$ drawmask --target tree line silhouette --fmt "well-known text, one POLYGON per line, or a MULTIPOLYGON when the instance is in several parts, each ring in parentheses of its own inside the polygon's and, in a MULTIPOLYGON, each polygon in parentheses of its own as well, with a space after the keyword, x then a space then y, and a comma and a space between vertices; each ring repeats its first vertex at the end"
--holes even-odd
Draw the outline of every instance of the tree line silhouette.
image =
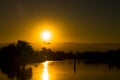
POLYGON ((57 60, 72 59, 77 58, 75 59, 85 60, 91 62, 89 61, 102 62, 111 62, 118 63, 120 60, 120 49, 115 50, 111 50, 104 52, 97 51, 95 52, 86 51, 84 52, 78 52, 74 53, 72 52, 56 51, 52 51, 52 49, 48 49, 45 47, 42 48, 42 50, 36 51, 34 51, 30 43, 26 41, 20 40, 19 39, 17 43, 10 44, 7 46, 0 48, 0 63, 4 62, 7 63, 13 62, 22 63, 38 62, 48 60, 57 60))
POLYGON ((47 60, 57 60, 72 59, 77 58, 75 59, 83 60, 90 62, 94 62, 103 63, 108 62, 119 63, 120 59, 120 49, 115 50, 111 50, 104 52, 97 51, 95 52, 86 51, 84 52, 78 52, 74 53, 72 52, 56 51, 52 51, 52 49, 48 49, 45 47, 42 48, 42 50, 36 51, 34 51, 30 43, 26 41, 20 40, 19 39, 17 43, 10 44, 7 46, 0 48, 0 63, 4 62, 5 63, 11 63, 9 62, 14 63, 14 62, 21 63, 26 63, 39 62, 47 60))

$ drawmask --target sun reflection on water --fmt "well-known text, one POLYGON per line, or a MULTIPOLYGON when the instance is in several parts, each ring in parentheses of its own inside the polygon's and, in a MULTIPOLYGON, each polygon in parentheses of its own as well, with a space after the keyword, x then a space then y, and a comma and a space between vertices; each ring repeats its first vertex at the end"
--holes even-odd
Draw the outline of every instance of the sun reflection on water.
POLYGON ((48 67, 48 61, 47 61, 43 63, 43 68, 44 66, 42 76, 42 80, 49 80, 48 67))

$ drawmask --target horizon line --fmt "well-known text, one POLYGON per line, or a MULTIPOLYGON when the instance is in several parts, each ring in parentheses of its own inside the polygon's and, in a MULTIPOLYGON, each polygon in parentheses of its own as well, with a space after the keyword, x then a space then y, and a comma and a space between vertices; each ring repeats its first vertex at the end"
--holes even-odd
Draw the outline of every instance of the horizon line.
MULTIPOLYGON (((65 44, 120 44, 120 42, 102 42, 104 43, 100 42, 96 43, 98 42, 82 42, 84 43, 80 42, 71 42, 67 41, 69 42, 49 42, 52 43, 56 43, 60 44, 58 43, 65 44)), ((17 42, 0 42, 0 44, 8 44, 15 43, 17 42)), ((41 44, 44 42, 30 42, 28 43, 35 44, 37 43, 38 45, 38 43, 41 44)), ((27 40, 27 42, 28 42, 28 41, 27 40)))

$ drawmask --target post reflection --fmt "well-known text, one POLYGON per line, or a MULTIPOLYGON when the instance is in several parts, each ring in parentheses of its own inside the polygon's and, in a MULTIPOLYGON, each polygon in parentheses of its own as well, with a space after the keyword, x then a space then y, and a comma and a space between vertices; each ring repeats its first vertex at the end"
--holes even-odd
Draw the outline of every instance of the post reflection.
POLYGON ((48 61, 47 61, 43 63, 43 68, 44 66, 42 76, 42 80, 49 80, 48 67, 48 61))

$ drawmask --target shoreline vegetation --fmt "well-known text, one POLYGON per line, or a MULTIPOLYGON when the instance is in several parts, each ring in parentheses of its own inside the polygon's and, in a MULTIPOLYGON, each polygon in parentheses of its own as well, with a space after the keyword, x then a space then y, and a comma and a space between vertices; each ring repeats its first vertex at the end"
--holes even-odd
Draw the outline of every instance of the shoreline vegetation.
POLYGON ((111 64, 115 64, 120 65, 120 49, 115 50, 111 50, 103 52, 98 51, 92 52, 93 51, 77 52, 75 53, 71 52, 67 52, 67 53, 63 51, 52 51, 52 49, 48 49, 45 47, 42 48, 42 50, 36 51, 34 51, 30 43, 26 41, 21 40, 17 40, 19 41, 15 44, 16 43, 10 44, 7 46, 0 48, 0 64, 14 64, 18 65, 22 64, 24 65, 34 63, 43 62, 47 60, 55 60, 59 61, 57 60, 73 59, 82 60, 86 63, 97 63, 95 64, 100 63, 111 64))
POLYGON ((30 79, 32 76, 32 68, 26 68, 26 65, 30 64, 43 62, 48 61, 55 61, 68 60, 74 60, 74 71, 76 71, 76 61, 79 60, 86 64, 107 64, 110 70, 111 69, 114 67, 117 67, 115 68, 120 69, 120 49, 115 50, 111 50, 104 52, 97 51, 95 52, 88 51, 84 52, 75 52, 77 53, 69 52, 67 53, 63 51, 53 51, 50 49, 48 49, 44 47, 43 46, 42 50, 38 51, 34 51, 30 43, 26 41, 18 40, 19 41, 15 44, 10 44, 7 46, 0 48, 0 68, 1 72, 7 74, 8 78, 14 79, 15 77, 19 79, 19 80, 23 80, 30 79))

